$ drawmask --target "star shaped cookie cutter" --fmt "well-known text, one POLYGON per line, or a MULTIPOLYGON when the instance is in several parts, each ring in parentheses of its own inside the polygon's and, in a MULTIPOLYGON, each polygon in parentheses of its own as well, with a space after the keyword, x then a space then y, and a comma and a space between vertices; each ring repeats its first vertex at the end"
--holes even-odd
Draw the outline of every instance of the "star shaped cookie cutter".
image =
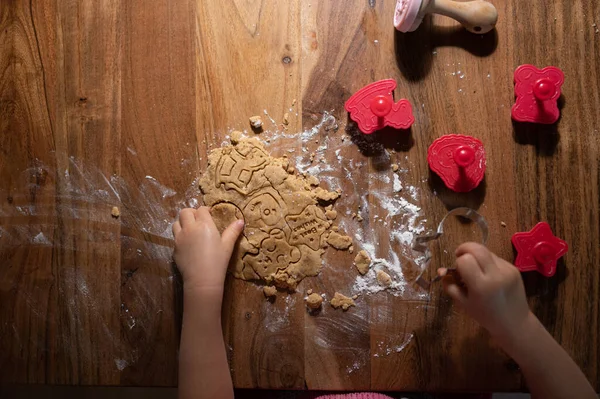
MULTIPOLYGON (((488 224, 484 217, 473 209, 465 207, 460 207, 449 211, 443 218, 437 227, 437 231, 433 234, 417 237, 414 242, 413 246, 413 250, 424 254, 424 261, 420 266, 421 272, 416 281, 417 285, 426 290, 430 290, 431 284, 440 280, 441 276, 437 276, 431 281, 427 280, 424 276, 429 267, 432 256, 429 247, 429 243, 440 238, 443 234, 443 227, 446 220, 451 216, 463 217, 474 223, 480 228, 482 235, 481 241, 484 246, 487 241, 489 233, 488 224)), ((449 274, 456 269, 448 269, 449 274)))

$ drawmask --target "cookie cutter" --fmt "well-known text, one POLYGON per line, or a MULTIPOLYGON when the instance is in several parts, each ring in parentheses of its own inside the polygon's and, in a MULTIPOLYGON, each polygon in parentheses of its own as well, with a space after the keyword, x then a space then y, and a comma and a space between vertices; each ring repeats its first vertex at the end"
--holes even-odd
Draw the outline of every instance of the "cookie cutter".
MULTIPOLYGON (((438 275, 432 281, 428 281, 423 275, 428 271, 432 256, 429 247, 429 243, 440 238, 443 234, 443 227, 445 222, 449 217, 454 216, 466 218, 477 225, 480 229, 482 234, 482 244, 485 245, 487 241, 489 234, 488 224, 484 217, 473 209, 465 207, 460 207, 452 210, 447 213, 440 222, 435 233, 433 234, 417 237, 414 242, 413 247, 413 251, 423 253, 425 259, 421 266, 421 274, 417 277, 416 282, 419 286, 426 290, 430 289, 432 283, 439 281, 442 277, 438 275)), ((454 272, 455 269, 448 269, 448 272, 454 272)))

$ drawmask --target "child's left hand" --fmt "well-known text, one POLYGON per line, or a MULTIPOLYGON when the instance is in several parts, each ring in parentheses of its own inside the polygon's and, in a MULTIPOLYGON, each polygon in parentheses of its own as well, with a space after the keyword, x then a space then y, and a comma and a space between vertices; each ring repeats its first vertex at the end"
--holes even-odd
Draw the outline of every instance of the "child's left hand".
POLYGON ((229 225, 221 236, 207 207, 201 207, 197 209, 187 208, 180 211, 179 220, 173 224, 173 232, 175 239, 175 246, 174 259, 183 277, 184 285, 184 290, 193 289, 222 296, 227 267, 235 244, 244 226, 243 220, 238 220, 229 225))

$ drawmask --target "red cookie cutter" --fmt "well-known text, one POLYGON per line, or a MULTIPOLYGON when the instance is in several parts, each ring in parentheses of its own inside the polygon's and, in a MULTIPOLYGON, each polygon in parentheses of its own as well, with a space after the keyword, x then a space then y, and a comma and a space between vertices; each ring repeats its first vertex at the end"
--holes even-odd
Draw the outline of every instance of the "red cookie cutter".
POLYGON ((514 76, 516 101, 512 108, 511 114, 513 119, 520 122, 529 122, 547 124, 553 124, 560 118, 560 112, 558 106, 558 100, 561 94, 561 87, 564 82, 564 74, 560 69, 552 66, 541 69, 541 70, 532 65, 526 64, 518 67, 515 71, 514 76))
POLYGON ((467 192, 472 190, 478 186, 483 179, 486 167, 485 151, 481 141, 473 137, 464 135, 451 134, 440 137, 432 143, 428 150, 427 161, 432 171, 439 175, 447 187, 456 192, 467 192))
POLYGON ((556 273, 557 260, 567 253, 568 249, 568 244, 563 240, 553 235, 551 228, 546 222, 539 222, 531 231, 515 233, 512 237, 512 242, 517 252, 517 257, 515 261, 515 266, 522 272, 532 271, 536 270, 543 275, 547 277, 551 277, 556 273))
POLYGON ((394 104, 393 91, 397 85, 395 79, 386 79, 369 84, 364 87, 351 96, 345 103, 345 110, 350 113, 350 118, 356 122, 360 130, 366 134, 370 134, 386 126, 390 126, 397 129, 408 129, 414 122, 414 118, 410 102, 404 98, 394 104))

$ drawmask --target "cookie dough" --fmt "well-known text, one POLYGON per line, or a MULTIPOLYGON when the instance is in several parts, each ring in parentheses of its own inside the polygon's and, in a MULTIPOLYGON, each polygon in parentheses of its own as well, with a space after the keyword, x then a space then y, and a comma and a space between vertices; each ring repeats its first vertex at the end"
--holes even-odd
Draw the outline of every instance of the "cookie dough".
POLYGON ((111 213, 112 217, 117 218, 119 218, 120 214, 120 211, 118 207, 114 206, 115 207, 112 207, 111 213))
POLYGON ((277 291, 276 287, 272 286, 265 286, 263 289, 263 293, 266 298, 268 298, 276 296, 277 291))
POLYGON ((328 204, 333 202, 339 198, 340 194, 340 193, 336 191, 332 192, 322 189, 324 188, 317 187, 313 192, 314 197, 321 203, 323 203, 328 204))
POLYGON ((368 271, 371 263, 371 259, 367 252, 364 250, 360 250, 354 259, 354 263, 357 269, 361 275, 365 275, 368 271))
MULTIPOLYGON (((331 202, 339 197, 339 192, 330 192, 320 187, 313 187, 306 178, 294 172, 287 157, 273 158, 257 138, 248 138, 232 134, 232 144, 212 151, 208 158, 208 167, 199 180, 205 206, 211 207, 211 213, 220 232, 236 219, 243 219, 245 223, 244 231, 236 245, 230 264, 230 270, 236 278, 247 280, 259 280, 282 289, 295 290, 297 285, 304 277, 317 275, 321 268, 321 259, 332 225, 325 213, 323 202, 331 202)), ((347 236, 338 246, 348 248, 352 241, 347 236)))
POLYGON ((322 306, 323 299, 319 294, 315 293, 311 293, 306 299, 306 304, 309 308, 314 309, 318 309, 322 306))
POLYGON ((243 133, 240 131, 235 130, 230 133, 230 140, 233 145, 238 144, 239 142, 243 137, 243 133))
POLYGON ((262 128, 262 121, 261 117, 257 115, 258 116, 253 116, 249 118, 249 121, 252 128, 257 130, 262 128))
POLYGON ((390 276, 385 272, 381 270, 378 270, 376 274, 377 281, 378 281, 380 285, 387 287, 391 285, 392 280, 390 276))
POLYGON ((334 297, 331 301, 331 306, 337 309, 341 307, 344 311, 348 310, 351 306, 355 306, 355 303, 353 299, 349 297, 343 295, 337 292, 335 292, 334 297))
POLYGON ((337 217, 337 211, 333 210, 331 205, 325 208, 325 213, 326 217, 330 220, 335 220, 337 217))
POLYGON ((351 237, 343 235, 336 231, 331 231, 327 239, 327 243, 336 249, 341 250, 346 250, 350 248, 352 244, 352 240, 351 237))

